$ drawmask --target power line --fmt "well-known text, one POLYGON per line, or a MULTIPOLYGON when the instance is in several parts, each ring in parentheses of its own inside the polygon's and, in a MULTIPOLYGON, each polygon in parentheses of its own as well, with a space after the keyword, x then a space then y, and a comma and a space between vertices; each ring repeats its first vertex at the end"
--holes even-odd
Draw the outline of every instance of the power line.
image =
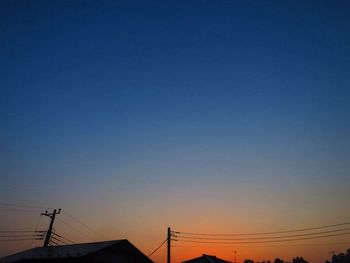
POLYGON ((74 227, 68 223, 63 220, 59 218, 56 219, 61 222, 67 226, 71 228, 82 235, 86 237, 90 240, 92 240, 91 237, 86 234, 78 229, 74 227))
MULTIPOLYGON (((67 243, 58 238, 54 236, 51 236, 51 238, 55 241, 62 243, 62 244, 67 245, 67 243)), ((50 242, 52 241, 51 239, 50 242)))
MULTIPOLYGON (((28 212, 35 213, 39 211, 37 210, 44 209, 53 209, 48 207, 26 204, 6 203, 0 202, 0 211, 19 212, 28 212)), ((96 231, 83 222, 78 219, 68 212, 69 211, 64 210, 64 214, 66 215, 92 233, 104 238, 105 239, 109 239, 96 231)), ((92 240, 91 236, 87 234, 63 220, 58 218, 57 220, 58 220, 64 224, 82 235, 90 240, 92 240)), ((31 233, 34 231, 28 231, 25 230, 21 231, 0 231, 0 233, 31 233)), ((40 216, 35 228, 36 230, 38 227, 40 222, 41 216, 40 216)), ((66 237, 65 240, 71 243, 76 243, 67 238, 66 237)))
POLYGON ((165 262, 165 260, 167 252, 167 247, 164 247, 164 249, 162 255, 162 262, 165 262))
MULTIPOLYGON (((35 227, 35 231, 37 231, 38 228, 42 217, 42 214, 40 214, 37 222, 35 227)), ((34 241, 35 240, 33 240, 30 245, 31 249, 33 247, 34 241)))
POLYGON ((148 255, 148 257, 152 256, 155 252, 159 250, 168 240, 169 239, 165 239, 160 245, 160 246, 156 248, 153 252, 148 255))
POLYGON ((220 238, 204 237, 182 236, 181 234, 178 236, 174 235, 174 237, 179 237, 184 239, 203 240, 214 240, 223 241, 228 240, 226 241, 243 240, 263 240, 280 239, 291 238, 295 237, 310 236, 326 234, 331 233, 340 232, 350 230, 350 228, 344 228, 342 229, 338 229, 325 231, 319 232, 308 233, 291 235, 278 236, 270 237, 262 237, 242 238, 220 238))
POLYGON ((346 232, 344 233, 336 234, 332 234, 314 237, 297 238, 291 239, 274 240, 254 241, 245 241, 229 242, 225 242, 205 241, 192 240, 174 239, 171 240, 175 241, 190 243, 197 243, 216 244, 250 244, 267 243, 286 242, 293 241, 297 241, 315 239, 330 237, 339 236, 349 235, 350 233, 350 232, 346 232))
POLYGON ((21 237, 34 237, 37 235, 0 235, 0 238, 6 237, 7 238, 11 238, 14 237, 12 238, 21 237))
POLYGON ((36 209, 53 209, 49 207, 48 207, 33 205, 23 204, 7 203, 0 202, 0 206, 15 207, 22 207, 36 209))
MULTIPOLYGON (((304 246, 302 247, 309 246, 332 246, 336 245, 349 244, 349 242, 331 242, 327 243, 310 243, 304 244, 306 243, 298 244, 289 244, 263 245, 265 244, 259 245, 242 245, 239 247, 250 248, 256 248, 275 247, 289 247, 304 246)), ((232 245, 211 245, 209 244, 204 246, 200 244, 197 245, 195 244, 191 245, 176 245, 171 247, 174 248, 185 248, 189 247, 198 248, 225 248, 232 249, 232 245)))
POLYGON ((39 211, 37 210, 32 210, 24 209, 20 209, 4 208, 0 208, 0 211, 9 212, 23 212, 36 213, 39 211))
POLYGON ((305 228, 299 229, 286 230, 282 231, 266 232, 246 233, 234 233, 230 234, 216 233, 195 233, 176 231, 172 231, 173 233, 186 235, 205 236, 236 236, 255 235, 268 235, 285 233, 300 232, 306 231, 313 230, 328 228, 335 227, 339 226, 350 225, 350 222, 346 222, 342 223, 322 226, 305 228))
POLYGON ((43 240, 41 239, 2 239, 4 240, 0 239, 0 242, 9 242, 22 241, 37 240, 43 240))
POLYGON ((65 210, 63 210, 63 214, 66 215, 75 221, 83 226, 91 232, 92 232, 104 238, 104 239, 108 239, 108 238, 101 234, 96 231, 90 227, 86 224, 76 218, 71 214, 65 210))
POLYGON ((41 231, 35 230, 37 231, 33 230, 0 230, 0 233, 27 233, 39 232, 41 233, 46 231, 41 231))
MULTIPOLYGON (((309 246, 331 246, 345 244, 349 244, 349 242, 330 242, 328 243, 316 243, 298 244, 287 244, 269 245, 243 245, 240 247, 250 248, 250 247, 254 248, 275 247, 289 247, 304 246, 302 247, 309 246)), ((231 249, 231 246, 227 246, 230 247, 231 249)))
POLYGON ((0 235, 0 241, 6 240, 10 240, 27 239, 29 237, 30 237, 36 240, 40 240, 43 239, 44 233, 38 232, 32 232, 32 234, 20 234, 16 233, 14 234, 10 234, 0 235))
POLYGON ((59 244, 52 240, 50 240, 49 245, 51 246, 53 244, 56 246, 60 245, 59 244))
POLYGON ((40 214, 37 222, 35 228, 36 233, 39 226, 42 216, 42 214, 40 214))
POLYGON ((67 241, 68 242, 72 243, 73 245, 75 242, 67 238, 56 233, 52 233, 55 235, 53 236, 57 236, 67 241))
POLYGON ((57 241, 62 241, 60 239, 55 236, 51 236, 51 238, 57 241))

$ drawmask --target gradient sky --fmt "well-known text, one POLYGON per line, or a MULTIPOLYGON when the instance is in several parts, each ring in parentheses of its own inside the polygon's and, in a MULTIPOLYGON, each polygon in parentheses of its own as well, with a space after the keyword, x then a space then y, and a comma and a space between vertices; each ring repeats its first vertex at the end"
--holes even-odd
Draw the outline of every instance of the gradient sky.
MULTIPOLYGON (((249 232, 274 231, 344 222, 350 220, 350 73, 350 3, 346 1, 37 1, 8 1, 0 1, 0 200, 7 203, 31 204, 63 208, 110 239, 127 238, 147 254, 165 239, 166 227, 189 232, 249 232)), ((237 250, 238 261, 248 258, 259 260, 280 257, 288 260, 298 255, 314 262, 321 262, 330 257, 329 251, 341 252, 350 246, 348 235, 345 237, 261 247, 176 247, 173 253, 174 263, 206 253, 233 260, 233 249, 237 250)), ((33 228, 40 213, 11 212, 0 210, 0 229, 33 228)), ((0 257, 29 247, 25 244, 0 244, 0 257)), ((88 241, 57 223, 57 228, 71 238, 83 242, 88 241)), ((164 249, 152 258, 158 263, 164 263, 164 249)), ((48 220, 42 218, 40 227, 45 228, 48 220)))

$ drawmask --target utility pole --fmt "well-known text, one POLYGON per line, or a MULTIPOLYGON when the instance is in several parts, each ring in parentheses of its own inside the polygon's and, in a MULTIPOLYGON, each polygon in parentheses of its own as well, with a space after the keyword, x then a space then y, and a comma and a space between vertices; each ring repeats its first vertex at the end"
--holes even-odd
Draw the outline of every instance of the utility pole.
POLYGON ((45 213, 40 214, 48 217, 52 220, 50 222, 49 229, 47 231, 45 239, 43 246, 43 247, 47 247, 49 244, 52 232, 54 222, 56 214, 60 214, 61 210, 60 208, 58 211, 55 208, 53 212, 54 213, 48 213, 48 211, 45 211, 45 213))
POLYGON ((170 227, 168 227, 167 234, 167 263, 170 263, 170 255, 171 239, 171 231, 170 227))

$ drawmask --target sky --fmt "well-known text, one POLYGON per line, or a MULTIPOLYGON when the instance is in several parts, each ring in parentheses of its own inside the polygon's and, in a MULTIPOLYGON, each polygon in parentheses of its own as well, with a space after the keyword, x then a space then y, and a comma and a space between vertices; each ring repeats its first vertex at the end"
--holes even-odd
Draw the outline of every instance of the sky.
MULTIPOLYGON (((58 232, 77 242, 92 241, 62 223, 77 224, 69 214, 83 222, 100 235, 78 225, 93 241, 127 238, 147 255, 165 239, 168 226, 177 231, 205 233, 247 233, 277 231, 334 224, 350 221, 349 193, 350 179, 350 48, 350 22, 348 1, 102 1, 4 1, 0 2, 0 210, 0 229, 46 229, 49 219, 39 215, 43 210, 7 205, 14 204, 64 209, 55 225, 58 232)), ((350 245, 348 236, 273 244, 221 246, 175 243, 172 255, 173 263, 207 253, 233 261, 233 251, 237 250, 237 261, 241 263, 246 258, 257 260, 302 256, 312 262, 323 262, 330 257, 329 251, 344 252, 350 245)), ((40 244, 36 242, 0 242, 0 257, 40 244)), ((165 246, 151 257, 157 263, 165 263, 165 246)))

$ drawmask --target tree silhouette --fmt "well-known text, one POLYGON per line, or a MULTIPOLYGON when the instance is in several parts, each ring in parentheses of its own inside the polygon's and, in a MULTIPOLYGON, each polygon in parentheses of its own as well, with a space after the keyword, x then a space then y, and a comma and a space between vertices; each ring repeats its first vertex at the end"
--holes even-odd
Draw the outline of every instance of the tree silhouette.
POLYGON ((292 263, 309 263, 302 257, 295 257, 297 258, 293 258, 292 263))
POLYGON ((332 257, 332 263, 350 263, 350 249, 347 249, 346 253, 344 253, 334 254, 332 257))
POLYGON ((281 259, 277 258, 274 260, 274 263, 283 263, 285 262, 281 259))

